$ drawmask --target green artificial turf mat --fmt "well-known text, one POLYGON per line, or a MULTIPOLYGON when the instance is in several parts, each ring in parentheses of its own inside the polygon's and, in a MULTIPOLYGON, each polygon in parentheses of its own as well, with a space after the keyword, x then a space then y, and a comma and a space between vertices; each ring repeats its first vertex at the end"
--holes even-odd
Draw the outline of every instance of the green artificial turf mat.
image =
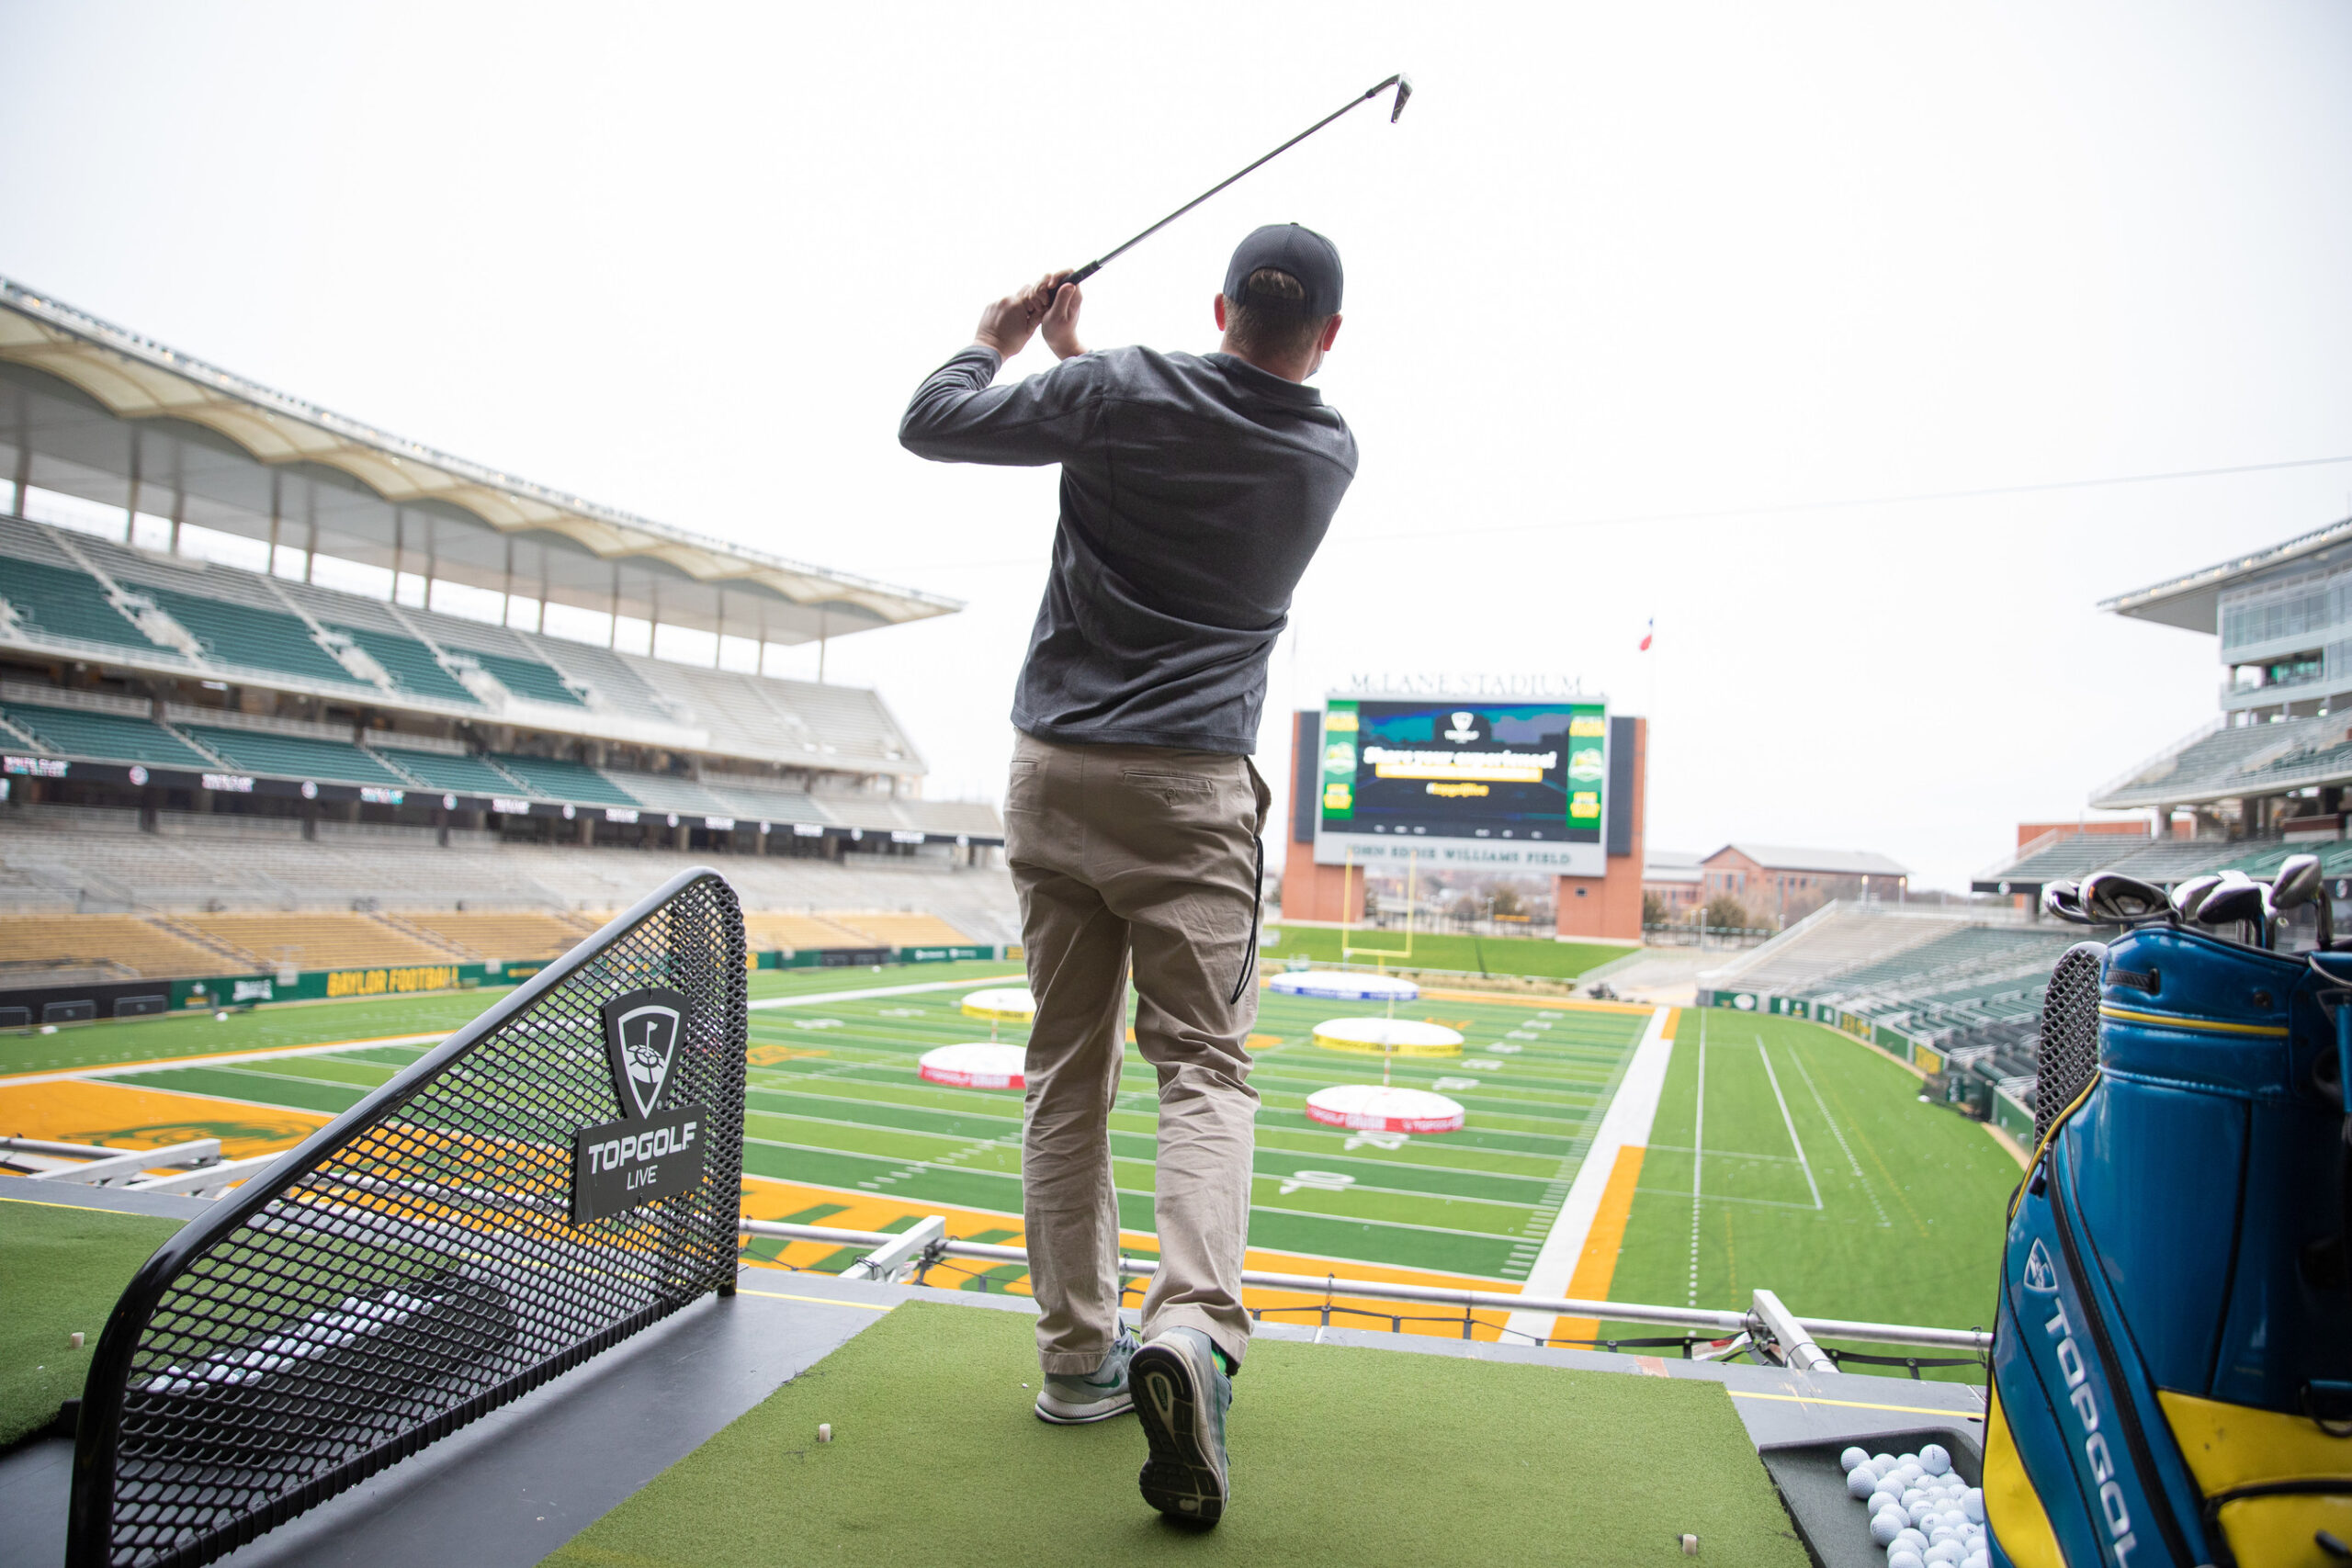
POLYGON ((124 1287, 146 1258, 181 1225, 178 1221, 8 1199, 0 1201, 0 1447, 16 1441, 49 1424, 65 1399, 80 1396, 100 1332, 124 1287), (85 1336, 82 1348, 72 1348, 69 1336, 77 1330, 85 1336))
POLYGON ((1698 1534, 1702 1558, 1756 1568, 1803 1568, 1808 1560, 1723 1387, 1713 1383, 1261 1339, 1250 1348, 1230 1427, 1235 1497, 1222 1524, 1207 1533, 1167 1522, 1140 1501, 1136 1478, 1146 1450, 1131 1416, 1080 1427, 1048 1427, 1030 1413, 1037 1380, 1032 1321, 1027 1314, 919 1303, 903 1304, 725 1429, 546 1561, 568 1568, 728 1568, 808 1563, 1017 1564, 1033 1568, 1165 1562, 1317 1566, 1684 1563, 1679 1535, 1698 1534), (816 1442, 818 1423, 831 1423, 833 1442, 816 1442))

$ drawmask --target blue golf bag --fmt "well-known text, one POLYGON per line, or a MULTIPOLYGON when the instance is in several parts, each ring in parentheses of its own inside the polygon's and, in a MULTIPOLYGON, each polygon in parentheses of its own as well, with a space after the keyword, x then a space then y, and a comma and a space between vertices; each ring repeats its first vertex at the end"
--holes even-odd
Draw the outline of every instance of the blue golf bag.
POLYGON ((1996 1568, 2189 1568, 2199 1563, 2262 1568, 2352 1563, 2352 1255, 2347 1255, 2347 1070, 2352 1055, 2352 953, 2269 952, 2267 922, 2251 942, 2232 942, 2171 917, 2129 930, 2110 945, 2078 943, 2057 965, 2044 1003, 2033 1159, 2011 1203, 1995 1337, 1984 1465, 1984 1501, 1996 1568))

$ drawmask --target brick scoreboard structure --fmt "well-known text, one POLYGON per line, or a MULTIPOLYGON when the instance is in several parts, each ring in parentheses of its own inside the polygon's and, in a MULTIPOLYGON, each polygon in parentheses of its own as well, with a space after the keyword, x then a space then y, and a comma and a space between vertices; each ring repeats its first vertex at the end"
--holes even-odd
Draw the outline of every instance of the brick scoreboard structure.
MULTIPOLYGON (((1610 772, 1604 834, 1607 870, 1601 877, 1555 877, 1559 937, 1641 942, 1646 777, 1646 719, 1621 715, 1610 718, 1610 772)), ((1363 918, 1364 887, 1362 871, 1314 861, 1321 750, 1321 714, 1317 711, 1295 712, 1290 796, 1283 862, 1283 907, 1286 919, 1351 923, 1363 918)))

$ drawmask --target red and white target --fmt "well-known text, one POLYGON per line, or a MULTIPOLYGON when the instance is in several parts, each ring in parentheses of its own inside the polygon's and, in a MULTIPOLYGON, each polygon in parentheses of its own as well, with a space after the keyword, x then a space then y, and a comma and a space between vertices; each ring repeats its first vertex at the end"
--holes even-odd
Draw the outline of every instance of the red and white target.
POLYGON ((1464 1106, 1447 1097, 1423 1090, 1378 1085, 1360 1084, 1339 1086, 1316 1091, 1308 1096, 1305 1106, 1309 1120, 1326 1125, 1361 1131, 1414 1134, 1444 1133, 1462 1129, 1466 1119, 1464 1106))
POLYGON ((1015 1043, 978 1042, 949 1044, 925 1052, 919 1059, 919 1077, 925 1081, 962 1088, 1023 1090, 1025 1087, 1025 1047, 1015 1043))

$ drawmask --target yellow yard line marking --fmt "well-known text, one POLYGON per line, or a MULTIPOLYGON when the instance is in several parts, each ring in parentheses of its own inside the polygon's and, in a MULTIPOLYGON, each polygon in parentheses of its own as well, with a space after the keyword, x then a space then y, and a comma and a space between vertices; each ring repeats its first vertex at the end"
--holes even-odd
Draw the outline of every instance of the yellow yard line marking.
MULTIPOLYGON (((1620 1147, 1566 1292, 1568 1298, 1600 1302, 1608 1298, 1645 1151, 1644 1145, 1627 1145, 1620 1147)), ((1600 1322, 1592 1318, 1558 1318, 1553 1336, 1554 1339, 1589 1340, 1600 1338, 1600 1322)))
POLYGON ((756 1290, 740 1285, 736 1288, 740 1294, 804 1303, 849 1307, 885 1313, 889 1312, 896 1303, 875 1303, 845 1300, 756 1290))
POLYGON ((136 1210, 119 1209, 17 1197, 0 1193, 0 1201, 108 1214, 127 1214, 132 1217, 169 1219, 173 1216, 148 1214, 136 1210))
POLYGON ((1865 1402, 1816 1398, 1807 1396, 1735 1390, 1727 1390, 1731 1397, 1737 1399, 1752 1399, 1931 1416, 1981 1422, 1984 1416, 1950 1410, 1865 1402))

